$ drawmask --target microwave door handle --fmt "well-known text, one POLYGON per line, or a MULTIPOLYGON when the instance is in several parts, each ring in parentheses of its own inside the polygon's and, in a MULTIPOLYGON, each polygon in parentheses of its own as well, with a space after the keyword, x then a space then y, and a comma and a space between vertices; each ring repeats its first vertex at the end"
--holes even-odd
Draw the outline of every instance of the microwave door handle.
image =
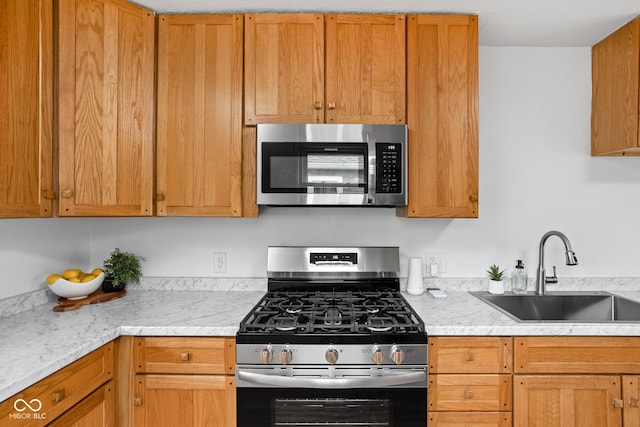
POLYGON ((311 378, 291 377, 275 375, 260 374, 238 370, 238 379, 251 383, 276 387, 291 387, 323 389, 334 388, 378 388, 382 387, 407 385, 419 382, 423 382, 426 388, 426 372, 422 371, 405 374, 376 377, 336 378, 311 378))

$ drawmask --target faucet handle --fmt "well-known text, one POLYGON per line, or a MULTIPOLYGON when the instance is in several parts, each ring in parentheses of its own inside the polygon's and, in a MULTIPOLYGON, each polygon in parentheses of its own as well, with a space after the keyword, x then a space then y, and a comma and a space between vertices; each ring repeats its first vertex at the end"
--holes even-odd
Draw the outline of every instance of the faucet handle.
POLYGON ((551 276, 547 276, 545 279, 546 283, 557 283, 558 281, 558 279, 556 273, 556 266, 553 266, 553 275, 551 276))

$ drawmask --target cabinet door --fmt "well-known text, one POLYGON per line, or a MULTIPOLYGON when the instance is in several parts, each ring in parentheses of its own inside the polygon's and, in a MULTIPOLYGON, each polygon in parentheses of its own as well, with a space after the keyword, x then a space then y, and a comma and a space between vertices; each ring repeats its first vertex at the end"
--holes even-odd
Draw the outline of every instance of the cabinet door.
POLYGON ((59 178, 60 199, 59 214, 63 216, 128 216, 152 214, 153 179, 153 105, 155 46, 155 17, 153 12, 124 0, 59 0, 58 44, 59 178))
POLYGON ((622 376, 623 384, 623 399, 624 403, 623 418, 623 425, 626 427, 640 427, 640 376, 622 376))
POLYGON ((478 217, 478 58, 477 17, 460 15, 410 15, 408 19, 407 52, 407 118, 409 137, 409 161, 408 206, 400 212, 410 217, 478 217))
POLYGON ((514 376, 514 427, 560 427, 569 426, 592 427, 613 427, 622 425, 622 409, 614 406, 614 399, 619 400, 621 395, 621 380, 619 376, 514 376))
POLYGON ((326 20, 326 123, 381 123, 400 124, 405 123, 406 64, 406 20, 404 15, 361 14, 329 14, 326 20))
POLYGON ((136 375, 135 383, 134 413, 136 426, 162 427, 187 426, 198 426, 235 427, 235 413, 236 409, 235 390, 235 377, 227 376, 181 375, 136 375))
POLYGON ((100 427, 115 427, 115 393, 113 381, 110 381, 77 404, 52 423, 47 425, 50 427, 83 427, 87 426, 100 427))
POLYGON ((245 125, 252 125, 263 123, 324 123, 324 34, 323 30, 324 18, 322 14, 246 14, 245 19, 245 125))
POLYGON ((591 155, 640 155, 640 16, 592 47, 592 104, 591 127, 591 155))
POLYGON ((53 65, 52 0, 7 0, 2 2, 2 11, 0 15, 0 83, 0 171, 0 217, 50 217, 52 213, 53 188, 52 181, 52 91, 53 65))
POLYGON ((158 38, 158 101, 157 146, 157 215, 202 216, 240 216, 242 200, 242 15, 167 15, 159 17, 158 38))

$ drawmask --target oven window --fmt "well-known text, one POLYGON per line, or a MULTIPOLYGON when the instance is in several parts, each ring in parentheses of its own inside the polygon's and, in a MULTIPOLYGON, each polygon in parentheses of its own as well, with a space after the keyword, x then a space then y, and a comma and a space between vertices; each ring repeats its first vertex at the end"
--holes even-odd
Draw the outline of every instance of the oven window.
POLYGON ((276 427, 285 426, 296 427, 300 426, 349 427, 425 427, 427 423, 427 388, 406 388, 336 389, 277 388, 237 387, 237 427, 276 427))
POLYGON ((270 156, 270 186, 274 188, 285 189, 296 189, 300 188, 300 184, 303 171, 299 164, 300 162, 298 157, 286 156, 270 156))
POLYGON ((388 399, 274 399, 274 425, 295 427, 310 426, 353 426, 357 427, 374 426, 391 426, 391 418, 390 403, 388 399))
POLYGON ((327 193, 336 194, 341 193, 362 194, 367 192, 368 178, 368 147, 366 143, 322 144, 318 143, 283 143, 263 142, 262 147, 262 193, 327 193))
POLYGON ((338 155, 310 154, 307 156, 306 179, 307 186, 321 185, 319 186, 346 186, 361 187, 365 185, 365 179, 364 157, 361 155, 338 155))

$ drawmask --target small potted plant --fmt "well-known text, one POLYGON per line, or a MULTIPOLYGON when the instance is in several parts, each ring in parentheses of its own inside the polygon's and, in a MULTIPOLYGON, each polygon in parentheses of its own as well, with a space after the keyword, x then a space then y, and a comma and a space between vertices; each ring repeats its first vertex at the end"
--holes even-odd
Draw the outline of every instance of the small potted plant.
POLYGON ((494 294, 503 294, 505 289, 504 288, 503 280, 504 278, 504 270, 500 270, 499 266, 494 264, 490 266, 489 270, 487 270, 488 275, 489 279, 489 285, 488 292, 494 294))
POLYGON ((142 274, 141 266, 141 262, 145 260, 143 257, 127 252, 123 252, 118 247, 111 253, 109 258, 105 260, 103 265, 105 274, 105 278, 102 285, 103 292, 116 292, 124 290, 127 282, 138 282, 142 274))

